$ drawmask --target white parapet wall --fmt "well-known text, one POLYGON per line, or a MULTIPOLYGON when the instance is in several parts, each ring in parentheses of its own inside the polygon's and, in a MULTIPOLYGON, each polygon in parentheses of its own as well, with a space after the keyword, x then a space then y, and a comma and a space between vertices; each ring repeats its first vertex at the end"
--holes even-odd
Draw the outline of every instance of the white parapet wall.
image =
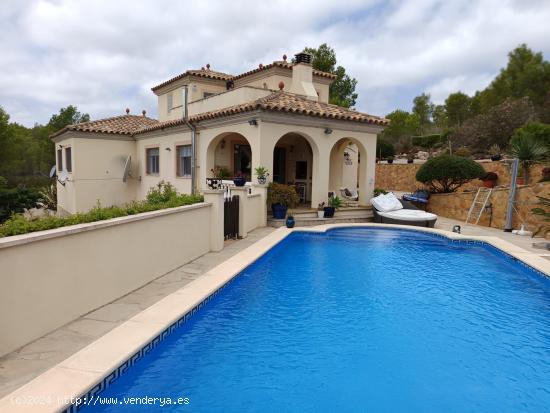
POLYGON ((85 224, 0 239, 0 356, 10 352, 73 320, 138 288, 166 273, 208 252, 223 247, 223 214, 218 213, 223 207, 223 192, 208 195, 207 202, 85 224))

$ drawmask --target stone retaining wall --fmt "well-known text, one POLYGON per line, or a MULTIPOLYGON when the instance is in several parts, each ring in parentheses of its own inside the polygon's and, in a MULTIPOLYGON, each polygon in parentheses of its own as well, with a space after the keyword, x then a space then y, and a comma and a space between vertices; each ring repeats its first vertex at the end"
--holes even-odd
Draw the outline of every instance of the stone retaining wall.
MULTIPOLYGON (((531 209, 537 207, 538 200, 537 196, 550 196, 550 181, 529 186, 518 186, 516 194, 516 207, 517 211, 513 215, 513 228, 518 230, 523 222, 528 230, 535 231, 542 223, 540 217, 535 216, 531 213, 531 209)), ((475 196, 476 191, 470 191, 447 194, 433 194, 430 198, 427 210, 438 215, 463 221, 466 219, 470 207, 475 196)), ((506 216, 506 210, 508 201, 509 187, 494 188, 490 201, 491 209, 483 213, 478 225, 490 226, 495 228, 504 229, 506 216)))
MULTIPOLYGON (((418 170, 422 164, 376 164, 375 187, 378 188, 389 189, 399 191, 413 191, 423 185, 416 181, 415 177, 418 170)), ((510 164, 500 161, 495 162, 487 161, 478 161, 487 172, 494 172, 500 177, 496 185, 506 186, 510 184, 510 164)), ((534 165, 531 170, 531 178, 532 182, 537 182, 541 177, 543 165, 534 165)), ((477 188, 482 185, 481 181, 475 180, 461 187, 461 190, 468 189, 477 188)))

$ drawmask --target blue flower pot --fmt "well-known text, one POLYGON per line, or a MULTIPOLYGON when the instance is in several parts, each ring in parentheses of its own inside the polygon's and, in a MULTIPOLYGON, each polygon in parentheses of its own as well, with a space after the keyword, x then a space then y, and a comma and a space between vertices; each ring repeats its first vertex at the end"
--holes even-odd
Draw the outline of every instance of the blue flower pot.
POLYGON ((245 185, 246 183, 246 179, 243 177, 235 177, 233 180, 235 186, 241 187, 245 185))
POLYGON ((283 219, 286 217, 287 207, 283 205, 279 204, 273 204, 272 207, 273 218, 276 219, 283 219))
POLYGON ((286 227, 289 228, 293 228, 295 225, 295 221, 293 216, 289 216, 286 221, 286 227))

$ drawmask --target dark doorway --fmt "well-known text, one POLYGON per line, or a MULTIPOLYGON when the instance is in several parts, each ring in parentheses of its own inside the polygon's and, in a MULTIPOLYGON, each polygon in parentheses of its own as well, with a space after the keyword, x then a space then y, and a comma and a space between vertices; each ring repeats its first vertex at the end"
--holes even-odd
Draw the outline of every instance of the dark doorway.
POLYGON ((286 184, 286 149, 282 147, 274 147, 273 174, 273 181, 282 184, 286 184))
POLYGON ((252 158, 250 145, 242 144, 234 144, 234 175, 242 174, 246 177, 247 181, 251 181, 251 158, 252 158))

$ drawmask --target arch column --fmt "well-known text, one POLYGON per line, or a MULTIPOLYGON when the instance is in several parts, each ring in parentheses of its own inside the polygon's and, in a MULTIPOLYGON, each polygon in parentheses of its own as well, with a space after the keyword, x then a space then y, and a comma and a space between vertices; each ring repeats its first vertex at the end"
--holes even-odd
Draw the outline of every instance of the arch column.
POLYGON ((325 145, 319 147, 318 151, 313 153, 312 185, 311 207, 316 208, 319 203, 326 202, 328 201, 328 196, 330 180, 330 148, 325 145))

